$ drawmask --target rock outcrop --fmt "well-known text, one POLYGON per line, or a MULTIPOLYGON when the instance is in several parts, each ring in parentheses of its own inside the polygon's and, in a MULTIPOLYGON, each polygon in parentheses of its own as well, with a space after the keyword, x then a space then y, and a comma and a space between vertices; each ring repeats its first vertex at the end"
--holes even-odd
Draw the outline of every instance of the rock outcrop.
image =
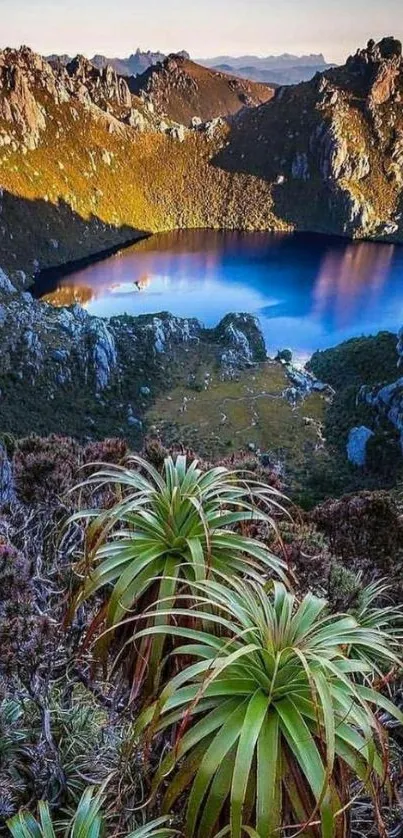
POLYGON ((367 459, 367 446, 370 439, 374 436, 374 432, 365 426, 351 428, 347 444, 347 457, 350 463, 359 467, 364 467, 367 459))
MULTIPOLYGON (((366 445, 373 435, 373 431, 377 431, 380 425, 388 438, 388 428, 400 442, 400 446, 403 454, 403 377, 399 376, 393 381, 384 382, 377 385, 362 385, 357 392, 357 405, 372 409, 372 429, 365 427, 358 427, 351 429, 347 446, 347 452, 349 460, 357 465, 364 465, 366 445)), ((403 326, 398 335, 396 366, 396 372, 397 376, 403 357, 403 326)))
POLYGON ((355 78, 358 87, 366 93, 368 107, 371 109, 384 104, 390 100, 397 92, 397 82, 401 69, 402 43, 392 37, 385 37, 377 45, 373 39, 369 41, 366 49, 358 50, 356 54, 348 59, 346 66, 346 71, 355 78))
MULTIPOLYGON (((60 309, 34 300, 29 293, 17 293, 9 289, 2 292, 0 307, 1 352, 0 357, 0 424, 3 430, 24 430, 24 421, 35 427, 34 415, 41 405, 43 414, 50 410, 54 417, 65 423, 64 431, 79 433, 93 409, 103 414, 100 421, 106 429, 127 424, 137 433, 142 430, 141 416, 144 400, 151 392, 148 382, 152 380, 153 392, 163 391, 172 385, 192 356, 203 352, 224 377, 265 358, 264 342, 255 319, 248 315, 229 315, 215 329, 207 330, 195 319, 181 319, 167 313, 135 317, 122 316, 106 320, 91 316, 79 305, 60 309)), ((54 424, 48 422, 47 429, 52 430, 54 424)))
POLYGON ((51 64, 26 46, 18 50, 8 49, 0 52, 0 148, 11 146, 12 150, 24 148, 31 150, 36 149, 52 118, 52 109, 69 103, 74 107, 78 102, 88 107, 94 107, 120 120, 126 118, 138 101, 131 94, 124 78, 120 77, 112 67, 108 66, 100 70, 96 68, 82 56, 78 56, 65 65, 61 63, 51 64))
POLYGON ((0 441, 0 507, 5 504, 10 503, 15 497, 13 476, 12 472, 12 468, 4 445, 0 441))
MULTIPOLYGON (((52 71, 41 58, 24 47, 20 51, 6 50, 0 53, 0 119, 8 125, 11 130, 16 129, 21 133, 28 148, 35 149, 39 142, 40 135, 46 126, 44 111, 34 94, 32 89, 36 81, 40 77, 46 90, 56 97, 58 93, 52 71)), ((15 145, 15 138, 4 131, 0 134, 2 146, 15 145)))
POLYGON ((79 85, 79 90, 85 101, 93 102, 99 106, 106 108, 111 105, 116 105, 123 108, 131 109, 132 105, 132 99, 128 85, 125 79, 118 76, 115 70, 110 65, 98 70, 92 63, 82 56, 78 56, 65 66, 67 71, 72 81, 79 85))

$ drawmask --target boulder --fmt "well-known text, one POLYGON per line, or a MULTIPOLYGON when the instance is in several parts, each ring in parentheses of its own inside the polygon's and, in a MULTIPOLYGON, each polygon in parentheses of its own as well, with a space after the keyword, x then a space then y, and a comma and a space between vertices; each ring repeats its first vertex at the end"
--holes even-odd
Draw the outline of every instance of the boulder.
POLYGON ((186 135, 186 130, 185 126, 181 125, 175 125, 177 126, 172 126, 170 130, 170 136, 181 143, 185 141, 186 135))
POLYGON ((16 293, 16 289, 10 280, 7 274, 0 268, 0 295, 8 295, 16 293))
POLYGON ((131 108, 130 112, 127 118, 127 122, 129 126, 134 128, 140 132, 144 131, 146 126, 146 122, 145 118, 141 112, 134 108, 131 108))
POLYGON ((275 360, 279 361, 286 364, 291 364, 292 362, 292 356, 293 358, 292 350, 288 348, 284 348, 286 349, 279 350, 277 353, 275 360))
POLYGON ((373 431, 364 426, 352 428, 350 431, 347 444, 347 456, 350 463, 359 467, 365 467, 367 456, 367 446, 369 441, 374 435, 373 431))
POLYGON ((214 341, 225 345, 225 349, 221 355, 221 362, 222 366, 240 367, 266 360, 267 356, 265 344, 257 319, 249 314, 228 314, 211 333, 214 341))

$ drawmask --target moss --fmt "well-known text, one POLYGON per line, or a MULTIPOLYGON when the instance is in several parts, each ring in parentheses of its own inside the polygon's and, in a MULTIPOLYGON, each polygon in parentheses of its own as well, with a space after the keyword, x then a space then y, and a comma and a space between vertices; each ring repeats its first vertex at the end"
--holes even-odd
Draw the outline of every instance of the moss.
POLYGON ((214 370, 202 364, 198 372, 198 380, 204 382, 204 390, 196 389, 192 386, 173 388, 168 398, 162 395, 147 414, 148 426, 153 433, 158 433, 165 445, 180 443, 195 449, 206 458, 214 459, 248 447, 270 454, 272 458, 282 463, 291 482, 304 478, 304 474, 319 443, 317 425, 324 413, 325 399, 319 394, 313 394, 294 409, 283 395, 290 383, 281 364, 274 362, 265 362, 238 374, 234 379, 222 381, 214 370))

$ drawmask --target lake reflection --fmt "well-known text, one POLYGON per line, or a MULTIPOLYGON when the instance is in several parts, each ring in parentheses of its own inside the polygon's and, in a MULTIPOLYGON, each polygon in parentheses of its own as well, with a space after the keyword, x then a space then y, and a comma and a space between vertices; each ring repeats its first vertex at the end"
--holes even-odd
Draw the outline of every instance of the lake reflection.
POLYGON ((134 314, 169 311, 179 316, 194 316, 209 326, 214 325, 229 311, 247 311, 259 316, 269 351, 288 346, 302 359, 318 348, 326 348, 355 335, 375 333, 382 329, 396 331, 403 323, 403 246, 361 242, 352 243, 328 237, 300 234, 240 233, 196 230, 156 235, 110 258, 60 278, 39 280, 36 289, 37 296, 57 306, 79 303, 92 314, 107 317, 125 313, 134 314))

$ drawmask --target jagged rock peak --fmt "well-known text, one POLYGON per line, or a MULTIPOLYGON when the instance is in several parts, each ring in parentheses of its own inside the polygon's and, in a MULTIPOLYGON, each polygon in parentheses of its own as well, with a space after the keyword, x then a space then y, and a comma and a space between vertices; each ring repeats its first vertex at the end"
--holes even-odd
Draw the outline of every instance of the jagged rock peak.
POLYGON ((367 65, 377 64, 383 61, 390 61, 399 62, 402 56, 402 43, 394 37, 390 36, 382 39, 377 43, 372 39, 369 40, 366 47, 362 49, 358 49, 355 54, 351 56, 347 59, 346 66, 352 69, 360 69, 367 65))
POLYGON ((66 69, 70 76, 80 77, 83 79, 90 75, 98 76, 100 72, 96 70, 96 69, 86 57, 81 54, 77 54, 66 66, 66 69))
POLYGON ((402 43, 390 35, 377 43, 372 38, 368 43, 366 48, 357 50, 356 54, 348 59, 346 65, 347 71, 362 78, 364 89, 367 94, 369 107, 385 104, 396 92, 396 80, 402 69, 402 43))
POLYGON ((130 92, 126 81, 118 75, 111 65, 107 65, 101 69, 97 69, 91 62, 82 55, 78 55, 67 64, 66 69, 70 77, 78 81, 85 86, 92 100, 97 104, 102 104, 102 100, 105 100, 130 109, 132 102, 130 92))
POLYGON ((39 141, 40 134, 46 126, 43 108, 36 98, 34 91, 39 82, 42 90, 58 101, 60 93, 53 70, 45 60, 25 45, 16 50, 8 48, 0 52, 0 118, 9 125, 11 130, 16 129, 23 134, 27 146, 32 149, 36 147, 39 141))

